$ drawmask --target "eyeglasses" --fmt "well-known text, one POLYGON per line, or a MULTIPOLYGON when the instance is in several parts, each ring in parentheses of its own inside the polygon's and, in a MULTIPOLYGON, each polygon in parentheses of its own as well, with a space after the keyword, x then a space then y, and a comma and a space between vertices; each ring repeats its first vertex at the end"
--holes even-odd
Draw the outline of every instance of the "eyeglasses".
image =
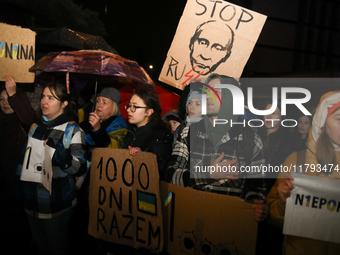
POLYGON ((134 106, 136 105, 129 104, 125 104, 124 107, 126 111, 130 108, 131 113, 132 112, 134 112, 137 110, 135 109, 142 108, 148 108, 148 107, 134 106))

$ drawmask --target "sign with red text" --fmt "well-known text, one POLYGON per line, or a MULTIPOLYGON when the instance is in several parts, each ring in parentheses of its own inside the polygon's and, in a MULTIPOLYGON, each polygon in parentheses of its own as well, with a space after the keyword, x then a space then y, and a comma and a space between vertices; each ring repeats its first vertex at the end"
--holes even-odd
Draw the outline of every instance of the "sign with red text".
POLYGON ((129 150, 105 148, 96 148, 93 152, 91 166, 89 202, 90 211, 88 233, 96 238, 114 243, 126 245, 136 248, 146 248, 156 252, 162 251, 163 247, 163 231, 158 168, 155 154, 139 151, 135 157, 129 155, 129 150))
POLYGON ((229 254, 234 255, 241 254, 254 255, 255 251, 257 234, 257 224, 255 220, 252 205, 244 202, 241 198, 237 197, 195 190, 191 188, 183 187, 163 182, 161 182, 161 196, 163 201, 164 239, 165 250, 171 255, 188 254, 186 255, 205 254, 229 254))
MULTIPOLYGON (((291 192, 291 196, 287 199, 284 223, 283 232, 284 234, 303 237, 331 242, 340 243, 340 189, 340 180, 323 177, 310 176, 306 175, 291 173, 294 180, 293 182, 294 188, 291 192)), ((323 170, 319 168, 320 172, 323 170)))
POLYGON ((29 68, 34 65, 35 57, 35 39, 36 33, 28 29, 22 28, 18 26, 9 25, 4 23, 0 23, 0 66, 1 64, 0 73, 0 81, 6 81, 4 75, 9 75, 14 78, 15 82, 30 83, 34 81, 35 74, 29 72, 29 68))
POLYGON ((215 73, 236 78, 240 78, 265 22, 266 16, 225 1, 209 0, 188 0, 178 26, 160 75, 159 80, 177 88, 182 89, 192 81, 203 81, 210 75, 215 73))

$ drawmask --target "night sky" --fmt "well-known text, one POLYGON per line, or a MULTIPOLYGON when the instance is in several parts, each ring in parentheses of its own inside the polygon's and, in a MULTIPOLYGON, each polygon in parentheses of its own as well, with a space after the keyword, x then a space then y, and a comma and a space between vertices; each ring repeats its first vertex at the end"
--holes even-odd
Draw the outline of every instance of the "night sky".
POLYGON ((97 0, 95 7, 93 1, 75 1, 74 2, 83 4, 83 8, 87 8, 98 12, 100 18, 105 24, 107 35, 105 38, 108 44, 115 48, 121 56, 137 61, 149 74, 154 80, 158 80, 158 77, 166 57, 167 52, 170 47, 173 38, 179 21, 185 6, 186 0, 166 1, 157 1, 153 0, 143 1, 129 1, 121 0, 115 1, 97 0), (149 65, 153 65, 154 69, 149 69, 149 65), (105 6, 107 6, 107 11, 105 15, 105 6))

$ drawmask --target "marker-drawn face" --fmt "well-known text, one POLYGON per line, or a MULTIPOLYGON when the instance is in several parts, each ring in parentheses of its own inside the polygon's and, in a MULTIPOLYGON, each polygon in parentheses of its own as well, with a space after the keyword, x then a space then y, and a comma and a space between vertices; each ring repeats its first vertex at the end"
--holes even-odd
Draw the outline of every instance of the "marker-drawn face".
POLYGON ((231 52, 231 48, 233 43, 233 32, 227 25, 223 24, 223 29, 212 26, 208 26, 209 23, 213 23, 215 21, 211 21, 201 25, 196 31, 194 36, 191 38, 190 49, 190 59, 192 67, 195 72, 205 75, 213 72, 221 63, 226 61, 229 56, 231 52))

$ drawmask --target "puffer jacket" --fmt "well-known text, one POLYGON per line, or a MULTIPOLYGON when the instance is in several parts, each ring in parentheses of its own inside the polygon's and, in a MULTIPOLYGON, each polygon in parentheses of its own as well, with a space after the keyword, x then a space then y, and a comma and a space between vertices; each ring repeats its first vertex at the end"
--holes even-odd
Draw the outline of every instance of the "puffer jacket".
MULTIPOLYGON (((314 117, 312 125, 309 132, 309 136, 307 142, 307 146, 305 164, 318 164, 316 157, 316 150, 315 145, 317 140, 320 135, 326 120, 327 112, 329 107, 339 102, 340 100, 340 91, 333 91, 325 94, 321 99, 314 117)), ((320 255, 318 254, 327 255, 340 254, 340 244, 301 237, 286 235, 283 244, 283 254, 297 254, 320 255)), ((267 203, 270 208, 269 220, 271 224, 279 228, 283 228, 285 209, 280 205, 277 188, 279 184, 284 180, 283 177, 284 173, 280 173, 279 177, 272 188, 267 197, 267 203)), ((316 176, 340 179, 340 172, 334 171, 330 174, 312 172, 307 170, 306 175, 312 175, 316 176)), ((297 159, 297 153, 293 152, 283 164, 285 166, 296 165, 297 159)), ((339 168, 340 166, 340 148, 335 146, 336 158, 336 162, 339 168)))

